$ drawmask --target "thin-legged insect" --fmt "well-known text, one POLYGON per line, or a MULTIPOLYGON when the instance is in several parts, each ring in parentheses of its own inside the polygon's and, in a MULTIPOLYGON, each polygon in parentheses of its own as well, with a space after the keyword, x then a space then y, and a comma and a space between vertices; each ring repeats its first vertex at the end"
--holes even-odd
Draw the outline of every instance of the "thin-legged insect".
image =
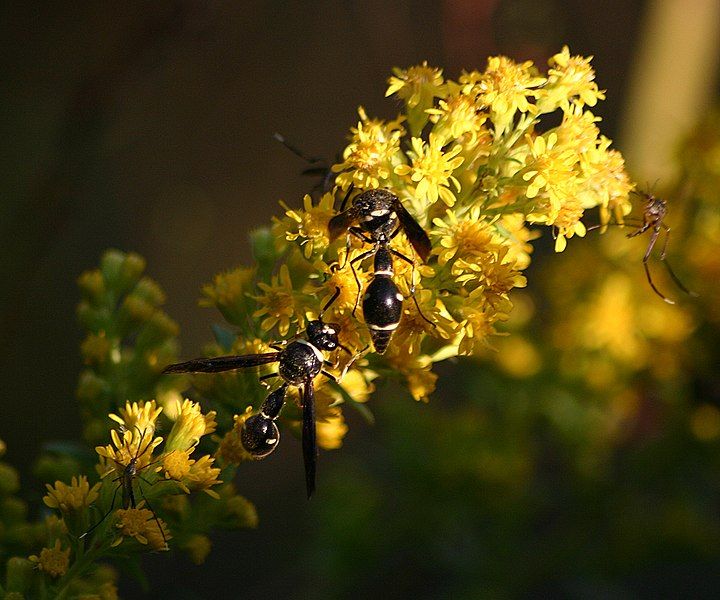
MULTIPOLYGON (((666 201, 647 193, 638 193, 647 200, 643 214, 642 219, 628 218, 624 220, 631 226, 638 228, 627 234, 628 238, 639 236, 647 231, 651 232, 647 248, 642 261, 648 282, 653 291, 668 304, 675 304, 675 302, 663 294, 654 284, 649 267, 649 259, 661 232, 665 233, 662 249, 659 258, 674 282, 681 291, 693 297, 697 297, 696 293, 689 290, 680 280, 671 267, 666 258, 667 249, 669 244, 671 228, 663 220, 667 211, 666 201)), ((597 225, 587 228, 588 232, 602 227, 603 225, 597 225)), ((624 226, 624 223, 608 223, 608 225, 624 226)))
MULTIPOLYGON (((161 462, 161 458, 138 469, 137 464, 140 459, 152 446, 152 438, 143 450, 142 445, 146 430, 141 431, 138 429, 140 436, 136 453, 126 466, 114 459, 112 460, 123 470, 121 475, 111 481, 119 483, 114 491, 110 507, 100 520, 87 531, 79 536, 81 540, 93 531, 113 512, 118 490, 122 489, 122 508, 126 510, 129 508, 137 508, 137 504, 133 487, 133 482, 136 477, 140 479, 149 485, 153 485, 153 483, 144 478, 139 472, 157 463, 161 462)), ((145 496, 139 484, 138 489, 145 504, 151 512, 166 545, 167 547, 167 540, 162 526, 157 515, 145 496)))

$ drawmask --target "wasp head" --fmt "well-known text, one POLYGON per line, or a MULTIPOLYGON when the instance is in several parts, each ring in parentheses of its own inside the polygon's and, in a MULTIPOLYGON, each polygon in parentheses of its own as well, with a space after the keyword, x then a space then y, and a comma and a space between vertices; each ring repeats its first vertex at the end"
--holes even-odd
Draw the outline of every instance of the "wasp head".
POLYGON ((334 323, 327 323, 321 320, 313 320, 308 323, 307 330, 308 341, 320 350, 331 351, 339 347, 339 341, 338 337, 339 325, 334 323))
POLYGON ((375 239, 388 239, 398 227, 398 217, 396 208, 399 203, 399 198, 386 189, 368 190, 356 197, 353 201, 353 205, 359 215, 359 224, 362 229, 367 232, 375 239))

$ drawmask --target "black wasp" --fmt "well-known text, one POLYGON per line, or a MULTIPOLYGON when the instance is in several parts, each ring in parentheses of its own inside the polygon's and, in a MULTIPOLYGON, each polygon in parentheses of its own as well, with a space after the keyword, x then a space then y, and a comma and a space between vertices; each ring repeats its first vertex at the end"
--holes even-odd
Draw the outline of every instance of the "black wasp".
MULTIPOLYGON (((345 231, 374 247, 354 258, 350 263, 359 289, 360 283, 354 268, 355 264, 374 255, 373 279, 367 287, 363 296, 363 314, 376 352, 382 354, 386 351, 393 333, 398 326, 402 313, 403 296, 394 280, 393 255, 415 267, 414 261, 389 246, 391 240, 403 229, 415 251, 424 262, 432 251, 429 236, 404 207, 398 197, 385 189, 368 190, 353 198, 352 206, 345 211, 345 206, 352 187, 342 202, 341 212, 329 221, 329 237, 332 242, 345 231)), ((418 305, 418 310, 425 320, 432 324, 420 311, 418 305)), ((415 285, 411 284, 411 295, 415 285)))
POLYGON ((323 365, 330 364, 325 359, 323 351, 329 352, 341 348, 348 352, 338 341, 339 324, 323 322, 322 316, 339 295, 341 289, 337 288, 335 293, 326 304, 317 319, 309 322, 305 333, 306 339, 298 338, 283 346, 271 346, 277 351, 268 353, 193 359, 189 361, 167 366, 162 373, 213 373, 258 366, 278 362, 278 372, 263 376, 261 379, 278 376, 284 381, 282 386, 269 394, 258 414, 247 420, 241 433, 241 441, 248 452, 259 459, 269 455, 277 446, 279 439, 279 431, 275 422, 285 402, 286 391, 289 385, 302 387, 302 441, 307 493, 309 499, 315 489, 315 481, 317 454, 313 380, 321 373, 335 381, 334 376, 323 369, 323 365))

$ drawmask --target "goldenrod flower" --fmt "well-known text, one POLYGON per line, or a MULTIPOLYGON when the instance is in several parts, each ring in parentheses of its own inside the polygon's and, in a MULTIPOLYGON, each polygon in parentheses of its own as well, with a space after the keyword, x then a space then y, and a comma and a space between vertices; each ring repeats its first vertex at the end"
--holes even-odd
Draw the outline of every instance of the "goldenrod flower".
POLYGON ((430 395, 434 390, 437 379, 437 375, 432 372, 432 360, 430 356, 421 353, 417 348, 411 352, 409 348, 391 343, 385 355, 390 365, 405 377, 408 389, 415 400, 422 401, 427 401, 430 395))
POLYGON ((43 548, 39 555, 33 555, 29 556, 29 560, 36 564, 37 568, 52 577, 56 578, 62 576, 68 571, 69 563, 70 547, 63 550, 59 539, 56 539, 54 546, 51 548, 43 548))
POLYGON ((177 450, 183 451, 192 449, 198 444, 201 437, 214 432, 216 428, 215 411, 210 411, 206 415, 202 415, 200 404, 186 399, 179 408, 179 413, 167 438, 164 451, 170 453, 177 450))
POLYGON ((618 223, 623 223, 623 217, 631 213, 632 207, 629 195, 635 186, 630 180, 625 168, 624 159, 618 151, 609 149, 610 140, 601 135, 596 146, 579 155, 581 176, 576 192, 577 197, 585 208, 600 206, 600 220, 602 224, 608 223, 613 216, 618 223))
POLYGON ((256 269, 239 267, 235 269, 216 275, 212 282, 203 286, 202 291, 204 297, 200 301, 200 306, 216 306, 229 321, 236 323, 241 322, 246 313, 243 309, 249 293, 253 291, 256 269))
POLYGON ((215 459, 207 455, 202 455, 197 461, 193 461, 186 479, 192 488, 203 491, 212 497, 217 499, 219 497, 216 491, 210 489, 210 488, 223 482, 218 479, 221 469, 212 466, 215 459))
POLYGON ((459 315, 462 319, 458 328, 459 339, 458 348, 458 355, 471 355, 491 347, 489 338, 497 333, 494 326, 497 321, 506 319, 507 315, 493 307, 487 300, 484 288, 480 287, 470 293, 462 307, 459 311, 459 315))
POLYGON ((508 249, 506 259, 509 263, 514 264, 518 270, 524 270, 530 263, 530 258, 533 248, 529 242, 540 237, 540 232, 535 230, 531 230, 525 226, 525 218, 521 213, 505 214, 499 220, 496 224, 498 235, 504 239, 504 244, 508 249))
POLYGON ((363 108, 359 107, 360 119, 357 127, 351 130, 352 135, 350 143, 343 152, 343 162, 332 166, 332 171, 337 173, 336 182, 342 189, 346 189, 352 184, 361 189, 372 189, 384 186, 392 174, 395 163, 400 160, 395 157, 399 152, 400 137, 404 134, 404 130, 400 124, 403 119, 398 119, 389 123, 369 120, 363 108))
POLYGON ((385 93, 386 97, 396 94, 405 101, 410 108, 420 105, 432 104, 433 98, 442 94, 443 79, 442 70, 428 66, 426 60, 420 65, 406 69, 393 68, 394 75, 388 79, 389 86, 385 93))
POLYGON ((467 215, 460 220, 452 210, 447 210, 445 214, 445 220, 438 218, 433 220, 434 228, 431 233, 439 238, 439 245, 436 245, 434 252, 438 255, 438 264, 443 265, 456 258, 471 260, 486 253, 496 251, 498 247, 494 230, 490 222, 483 219, 479 207, 473 207, 467 215))
POLYGON ((427 402, 430 395, 435 389, 438 376, 431 371, 431 363, 420 360, 413 363, 411 367, 405 369, 403 372, 406 378, 409 392, 415 400, 420 401, 427 402))
POLYGON ((458 155, 462 150, 462 146, 458 145, 453 146, 448 152, 443 152, 443 139, 431 133, 427 145, 421 138, 413 137, 411 141, 412 149, 407 153, 412 159, 412 166, 406 164, 398 165, 395 169, 395 173, 403 177, 407 177, 413 182, 417 184, 414 189, 414 195, 417 200, 426 200, 426 207, 435 203, 440 197, 447 206, 453 206, 456 200, 455 194, 450 190, 449 184, 453 184, 458 193, 460 189, 460 183, 453 173, 463 162, 464 158, 458 155))
POLYGON ((530 151, 522 177, 528 184, 525 194, 527 198, 535 198, 539 193, 544 191, 551 202, 551 208, 548 212, 546 221, 535 218, 540 222, 553 222, 561 202, 567 198, 569 185, 576 176, 573 167, 576 161, 576 156, 572 149, 565 148, 557 145, 558 138, 555 132, 548 134, 547 139, 542 136, 538 136, 533 139, 527 138, 530 151))
MULTIPOLYGON (((367 328, 359 319, 362 310, 361 306, 356 313, 357 316, 353 316, 350 310, 333 314, 333 321, 339 325, 339 342, 344 346, 352 351, 358 351, 367 346, 370 340, 367 328)), ((339 362, 339 368, 342 369, 347 362, 353 358, 340 350, 336 355, 339 362)))
POLYGON ((478 103, 489 109, 490 120, 494 126, 496 134, 500 135, 511 126, 516 112, 527 113, 533 113, 535 109, 534 105, 529 101, 537 96, 537 88, 545 82, 545 77, 539 76, 532 62, 517 63, 504 56, 495 56, 488 59, 487 67, 484 73, 472 72, 461 75, 458 81, 464 85, 463 92, 468 93, 474 93, 478 95, 478 103))
POLYGON ((425 111, 430 115, 429 120, 434 124, 433 133, 446 144, 451 140, 460 138, 466 134, 470 135, 463 145, 474 146, 487 118, 487 114, 481 111, 477 101, 476 95, 464 93, 458 84, 448 83, 449 95, 444 99, 438 100, 438 108, 430 108, 425 111))
POLYGON ((599 90, 594 80, 595 75, 590 63, 592 57, 571 56, 568 46, 564 46, 561 52, 554 55, 548 62, 550 68, 548 72, 547 84, 542 88, 542 93, 545 98, 538 99, 538 104, 542 105, 545 110, 553 110, 559 106, 565 113, 572 109, 570 104, 595 106, 598 100, 605 99, 604 91, 599 90))
MULTIPOLYGON (((262 307, 253 313, 253 317, 259 317, 267 315, 260 324, 263 330, 269 330, 277 326, 279 334, 284 337, 288 334, 291 319, 297 319, 293 285, 287 264, 282 264, 278 276, 273 276, 269 285, 261 282, 257 284, 263 294, 254 297, 262 307)), ((302 326, 302 315, 297 322, 302 326)))
POLYGON ((119 531, 121 537, 116 540, 113 545, 118 545, 127 537, 133 538, 143 545, 148 545, 152 550, 168 550, 167 540, 172 539, 166 524, 160 519, 155 517, 149 509, 138 507, 139 508, 120 509, 116 510, 117 522, 115 526, 119 531))
POLYGON ((347 393, 352 397, 354 401, 363 403, 368 401, 375 388, 372 381, 379 377, 377 373, 367 368, 354 368, 347 371, 342 379, 341 384, 347 393))
POLYGON ((91 488, 88 482, 87 477, 83 475, 78 477, 73 476, 69 486, 61 481, 56 481, 54 486, 47 484, 48 493, 43 499, 44 503, 49 507, 59 509, 62 513, 77 512, 86 508, 97 499, 100 483, 96 484, 91 488))
POLYGON ((335 195, 331 193, 326 193, 321 198, 318 204, 314 206, 312 196, 305 194, 303 202, 303 210, 292 209, 282 202, 280 203, 286 211, 286 218, 275 222, 274 232, 279 236, 284 235, 288 241, 299 241, 306 259, 310 259, 314 255, 322 254, 327 248, 329 244, 328 229, 328 222, 335 213, 334 209, 335 195))
POLYGON ((404 302, 403 313, 400 323, 391 341, 391 345, 397 344, 403 346, 411 354, 419 352, 423 340, 427 335, 442 340, 448 340, 453 336, 456 324, 450 316, 442 302, 436 299, 432 290, 417 288, 414 294, 414 300, 410 298, 404 302))
POLYGON ((561 206, 554 220, 553 225, 557 228, 556 235, 555 252, 562 252, 566 247, 566 240, 576 234, 580 237, 584 237, 586 230, 585 226, 580 220, 583 214, 583 208, 579 200, 573 196, 565 200, 561 206))
POLYGON ((191 466, 195 461, 189 457, 192 452, 192 448, 185 450, 174 450, 165 455, 162 459, 162 469, 165 473, 166 478, 177 480, 184 492, 189 493, 187 487, 182 483, 182 479, 189 474, 191 466))
POLYGON ((254 457, 245 448, 241 440, 241 435, 242 429, 246 420, 253 415, 253 406, 248 406, 243 414, 234 416, 234 424, 232 429, 222 437, 218 449, 218 456, 224 461, 229 463, 236 464, 249 460, 254 460, 254 457))
POLYGON ((362 293, 371 279, 371 275, 363 270, 361 265, 355 264, 355 276, 349 261, 361 251, 355 253, 351 250, 350 256, 345 260, 344 250, 338 259, 343 268, 328 268, 326 274, 326 278, 320 296, 320 305, 324 305, 336 291, 336 289, 340 289, 340 294, 331 307, 331 313, 325 319, 332 322, 335 318, 335 314, 352 309, 356 304, 357 299, 362 297, 362 293))
MULTIPOLYGON (((155 448, 162 443, 162 437, 153 438, 152 434, 147 435, 148 428, 139 431, 135 428, 131 430, 127 429, 121 430, 122 438, 114 428, 110 433, 113 445, 101 446, 96 447, 96 451, 101 458, 101 465, 106 469, 103 476, 113 472, 119 477, 123 477, 125 469, 132 460, 136 460, 136 469, 140 471, 153 461, 153 453, 155 448)), ((154 423, 150 429, 151 433, 154 429, 154 423)))
POLYGON ((428 119, 427 109, 433 106, 434 97, 442 97, 446 92, 443 82, 442 70, 430 67, 424 61, 423 64, 405 69, 393 68, 394 75, 388 79, 389 86, 386 92, 386 97, 395 94, 405 101, 407 120, 412 135, 419 135, 428 119))
POLYGON ((582 107, 577 105, 573 105, 569 112, 564 113, 562 124, 555 129, 559 146, 571 148, 578 154, 591 151, 595 149, 600 135, 600 131, 596 124, 601 118, 594 116, 590 111, 583 111, 582 107))
POLYGON ((125 407, 119 409, 120 415, 110 414, 109 417, 128 430, 134 430, 136 435, 146 437, 152 437, 156 426, 156 420, 162 411, 162 407, 157 407, 155 401, 153 400, 147 402, 126 402, 125 407))

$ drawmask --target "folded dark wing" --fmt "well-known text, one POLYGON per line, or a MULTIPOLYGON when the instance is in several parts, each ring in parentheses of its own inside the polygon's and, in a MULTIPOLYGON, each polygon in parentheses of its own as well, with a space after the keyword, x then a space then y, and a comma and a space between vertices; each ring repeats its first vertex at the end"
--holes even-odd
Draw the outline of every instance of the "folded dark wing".
POLYGON ((398 199, 395 207, 400 223, 404 230, 409 240, 416 252, 425 263, 432 249, 430 239, 425 231, 405 208, 398 199))
POLYGON ((329 238, 331 242, 336 239, 341 235, 346 232, 348 228, 355 224, 358 220, 360 215, 358 209, 354 206, 330 219, 328 226, 329 238))
POLYGON ((303 392, 302 407, 303 411, 302 434, 302 442, 307 494, 309 499, 315 491, 316 468, 317 460, 316 429, 315 416, 314 392, 312 380, 307 380, 303 385, 303 392))
POLYGON ((225 356, 209 358, 199 358, 180 363, 169 365, 163 369, 163 373, 193 373, 197 372, 210 373, 227 371, 241 368, 245 368, 262 365, 274 362, 279 359, 279 352, 271 352, 273 353, 253 354, 234 356, 225 356))

